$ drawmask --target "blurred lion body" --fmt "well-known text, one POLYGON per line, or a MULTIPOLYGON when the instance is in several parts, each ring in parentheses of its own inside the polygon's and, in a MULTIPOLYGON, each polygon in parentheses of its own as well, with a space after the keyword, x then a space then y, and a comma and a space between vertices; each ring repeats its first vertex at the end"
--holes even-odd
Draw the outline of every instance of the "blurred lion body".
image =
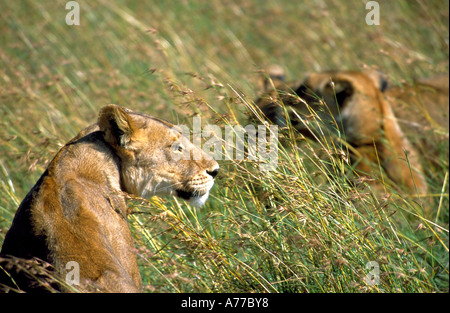
MULTIPOLYGON (((368 173, 378 170, 375 165, 379 160, 389 177, 406 192, 423 194, 427 194, 427 185, 422 163, 424 158, 434 162, 435 153, 441 142, 448 142, 449 93, 448 74, 426 79, 417 80, 413 84, 396 87, 388 87, 385 75, 376 71, 327 71, 311 74, 300 84, 289 84, 278 82, 272 85, 279 86, 280 90, 268 90, 255 102, 266 116, 273 122, 281 126, 287 126, 285 108, 292 125, 305 135, 310 137, 315 135, 309 126, 312 121, 320 120, 321 124, 333 132, 340 130, 345 136, 347 142, 355 148, 353 159, 358 158, 357 170, 368 173)), ((448 144, 446 148, 448 156, 448 144)))
POLYGON ((423 156, 432 158, 436 148, 436 143, 444 139, 443 134, 448 133, 449 127, 449 75, 440 75, 430 78, 418 80, 410 84, 388 88, 384 94, 386 99, 391 106, 393 111, 402 130, 412 143, 424 152, 423 156), (420 134, 426 134, 426 136, 417 136, 418 132, 420 134))
MULTIPOLYGON (((83 130, 59 151, 39 180, 20 205, 3 244, 1 254, 6 257, 41 260, 50 263, 60 276, 67 272, 67 262, 75 261, 79 264, 81 290, 108 292, 138 292, 142 285, 132 236, 127 221, 126 193, 147 197, 163 194, 172 194, 196 201, 204 202, 214 182, 214 177, 218 170, 217 162, 203 154, 200 160, 180 160, 172 155, 179 153, 179 147, 201 150, 191 144, 169 123, 147 115, 133 112, 115 105, 108 105, 100 111, 98 123, 83 130)), ((14 277, 14 268, 10 273, 16 281, 11 287, 32 291, 37 282, 27 281, 27 275, 14 277)))

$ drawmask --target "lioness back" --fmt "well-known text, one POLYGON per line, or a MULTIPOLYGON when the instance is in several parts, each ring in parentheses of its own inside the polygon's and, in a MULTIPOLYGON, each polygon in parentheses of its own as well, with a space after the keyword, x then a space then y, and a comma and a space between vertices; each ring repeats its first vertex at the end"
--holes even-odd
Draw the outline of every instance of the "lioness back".
MULTIPOLYGON (((106 292, 138 292, 142 283, 138 269, 134 243, 127 221, 126 193, 144 197, 156 195, 173 195, 181 197, 201 206, 208 196, 218 170, 218 164, 197 147, 193 146, 172 124, 148 115, 136 113, 115 105, 108 105, 100 111, 98 122, 82 131, 59 151, 39 180, 20 205, 4 241, 1 254, 12 258, 37 259, 50 263, 58 274, 65 274, 67 264, 78 264, 80 273, 80 284, 82 289, 106 292), (196 160, 181 157, 186 151, 197 152, 200 157, 196 160)), ((24 289, 41 286, 27 280, 29 276, 16 269, 11 271, 12 275, 19 273, 17 281, 25 281, 21 287, 7 281, 7 285, 24 289)))

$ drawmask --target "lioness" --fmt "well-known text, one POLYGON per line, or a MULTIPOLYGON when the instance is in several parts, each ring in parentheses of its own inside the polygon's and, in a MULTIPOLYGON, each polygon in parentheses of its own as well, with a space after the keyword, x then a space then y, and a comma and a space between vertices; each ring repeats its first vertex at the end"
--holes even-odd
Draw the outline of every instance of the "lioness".
POLYGON ((415 81, 412 85, 387 88, 386 76, 376 71, 359 72, 355 71, 327 71, 309 75, 300 85, 276 83, 282 91, 269 90, 255 102, 266 116, 279 126, 286 126, 286 113, 279 100, 283 101, 292 124, 301 132, 308 136, 314 136, 313 127, 308 127, 309 119, 313 116, 312 111, 316 112, 321 123, 329 130, 339 130, 345 137, 346 141, 356 149, 356 155, 363 159, 356 169, 365 172, 371 171, 369 164, 375 162, 379 159, 388 176, 396 183, 403 186, 406 192, 424 194, 428 191, 420 158, 423 156, 433 158, 433 152, 442 140, 448 141, 449 122, 449 99, 448 74, 433 78, 415 81))
POLYGON ((149 115, 134 112, 116 105, 107 105, 100 110, 97 123, 84 129, 58 152, 42 176, 20 205, 3 244, 1 254, 25 259, 36 258, 48 262, 61 274, 66 273, 66 263, 73 261, 78 262, 81 287, 91 286, 101 292, 139 292, 142 284, 132 236, 127 223, 126 193, 144 197, 159 195, 175 195, 188 200, 197 205, 201 205, 206 201, 219 169, 217 162, 189 142, 172 124, 149 115), (191 160, 190 153, 200 155, 199 160, 191 160))

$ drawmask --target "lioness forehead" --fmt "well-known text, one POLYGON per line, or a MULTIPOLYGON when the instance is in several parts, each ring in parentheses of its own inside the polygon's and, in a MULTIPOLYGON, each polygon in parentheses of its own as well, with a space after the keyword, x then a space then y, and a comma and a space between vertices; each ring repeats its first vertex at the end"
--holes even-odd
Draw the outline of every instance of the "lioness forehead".
POLYGON ((387 82, 384 74, 380 72, 374 71, 368 71, 362 72, 350 70, 342 71, 331 70, 329 71, 320 72, 311 74, 304 80, 304 84, 305 84, 312 88, 322 88, 332 82, 341 81, 346 81, 350 83, 354 88, 361 90, 373 85, 374 86, 382 91, 386 88, 387 82))
POLYGON ((171 129, 181 134, 181 129, 173 124, 165 120, 149 115, 148 114, 129 111, 129 114, 140 117, 145 124, 143 125, 139 125, 143 128, 149 127, 148 122, 155 122, 161 124, 169 129, 171 129))
POLYGON ((326 71, 317 73, 313 73, 308 76, 306 80, 306 81, 310 82, 314 84, 318 84, 324 82, 329 82, 337 79, 356 80, 360 79, 365 77, 365 75, 359 72, 353 71, 339 71, 329 70, 331 71, 326 71))

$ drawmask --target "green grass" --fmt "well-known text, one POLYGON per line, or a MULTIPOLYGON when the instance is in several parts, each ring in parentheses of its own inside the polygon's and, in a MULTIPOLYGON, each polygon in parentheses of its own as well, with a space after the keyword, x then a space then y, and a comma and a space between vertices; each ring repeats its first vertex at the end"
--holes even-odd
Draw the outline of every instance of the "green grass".
MULTIPOLYGON (((65 1, 1 1, 0 22, 0 244, 20 202, 34 184, 58 149, 81 129, 96 121, 98 110, 105 104, 114 103, 189 126, 193 115, 202 116, 202 124, 232 125, 248 123, 247 107, 259 92, 259 70, 270 64, 279 64, 286 69, 288 80, 302 79, 308 72, 329 69, 360 69, 368 66, 381 69, 396 83, 448 71, 449 5, 447 1, 380 1, 380 26, 365 25, 365 3, 361 1, 267 1, 153 1, 80 1, 81 26, 65 25, 65 1)), ((221 171, 206 206, 196 210, 178 199, 153 198, 149 200, 131 199, 129 221, 139 250, 138 259, 146 291, 155 292, 448 292, 448 223, 449 219, 448 160, 441 156, 442 167, 430 181, 434 209, 432 218, 425 219, 415 197, 402 198, 387 184, 385 197, 376 197, 365 182, 359 179, 328 138, 322 138, 320 143, 296 142, 296 133, 282 132, 278 170, 262 174, 256 162, 220 161, 221 171), (375 260, 380 266, 380 283, 369 287, 364 280, 369 271, 365 264, 375 260)))

